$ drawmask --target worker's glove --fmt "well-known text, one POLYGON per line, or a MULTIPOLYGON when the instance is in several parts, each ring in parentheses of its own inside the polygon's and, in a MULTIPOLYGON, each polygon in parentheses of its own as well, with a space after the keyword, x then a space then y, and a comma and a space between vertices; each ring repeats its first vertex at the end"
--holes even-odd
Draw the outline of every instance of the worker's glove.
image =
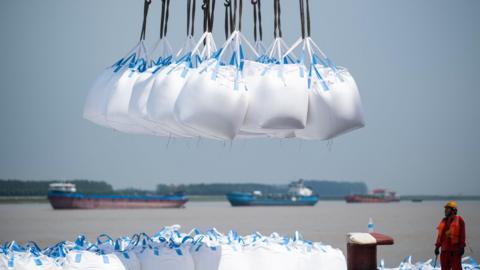
POLYGON ((459 252, 460 256, 463 256, 465 252, 465 248, 463 247, 461 247, 459 252))
POLYGON ((439 248, 437 248, 439 247, 435 248, 434 253, 437 257, 438 256, 440 252, 439 253, 439 248))

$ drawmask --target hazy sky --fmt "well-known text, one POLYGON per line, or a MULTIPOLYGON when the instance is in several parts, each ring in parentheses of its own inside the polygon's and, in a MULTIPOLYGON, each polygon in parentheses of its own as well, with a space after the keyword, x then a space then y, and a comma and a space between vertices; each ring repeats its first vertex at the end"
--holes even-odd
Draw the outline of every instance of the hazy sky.
MULTIPOLYGON (((431 0, 417 1, 357 0, 311 1, 312 21, 312 37, 337 64, 347 67, 356 79, 363 101, 367 127, 335 139, 331 148, 324 141, 274 140, 234 141, 232 146, 215 141, 176 140, 167 147, 167 138, 123 134, 92 124, 82 118, 83 105, 90 86, 102 69, 124 54, 136 43, 139 36, 143 4, 142 0, 27 0, 29 1, 0 1, 0 45, 2 65, 0 69, 0 178, 31 179, 85 179, 105 180, 117 187, 153 188, 157 183, 216 182, 243 182, 286 183, 297 178, 355 181, 365 181, 370 188, 386 187, 404 194, 480 194, 480 88, 477 82, 480 76, 480 0, 431 0)), ((282 0, 282 22, 284 39, 292 44, 300 35, 298 1, 282 0)), ((168 38, 179 48, 185 37, 185 0, 172 0, 168 38)), ((153 0, 147 30, 147 41, 152 44, 158 37, 161 0, 153 0)), ((267 44, 273 35, 273 0, 262 0, 264 39, 267 44)), ((218 0, 214 33, 218 44, 224 41, 223 22, 223 1, 218 0)), ((244 34, 252 38, 252 10, 249 1, 244 1, 244 34)), ((201 34, 201 15, 197 0, 197 37, 201 34)))

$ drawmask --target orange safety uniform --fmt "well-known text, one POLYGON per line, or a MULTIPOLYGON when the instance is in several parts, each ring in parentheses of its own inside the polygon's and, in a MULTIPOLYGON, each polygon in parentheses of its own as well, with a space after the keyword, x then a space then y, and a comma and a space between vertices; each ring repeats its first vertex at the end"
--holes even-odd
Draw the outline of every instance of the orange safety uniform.
POLYGON ((461 250, 465 248, 466 244, 465 241, 466 237, 465 232, 465 223, 462 217, 455 215, 449 218, 443 218, 440 222, 438 226, 438 233, 437 240, 435 245, 437 248, 441 248, 441 253, 440 257, 441 265, 442 270, 462 270, 461 263, 461 250))

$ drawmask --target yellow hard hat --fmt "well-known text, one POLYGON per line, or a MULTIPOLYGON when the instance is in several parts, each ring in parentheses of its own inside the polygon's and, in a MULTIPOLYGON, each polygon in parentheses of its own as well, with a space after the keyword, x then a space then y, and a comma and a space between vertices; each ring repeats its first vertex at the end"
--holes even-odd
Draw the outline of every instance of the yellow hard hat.
POLYGON ((449 207, 455 209, 457 209, 457 202, 455 201, 450 201, 443 207, 449 207))

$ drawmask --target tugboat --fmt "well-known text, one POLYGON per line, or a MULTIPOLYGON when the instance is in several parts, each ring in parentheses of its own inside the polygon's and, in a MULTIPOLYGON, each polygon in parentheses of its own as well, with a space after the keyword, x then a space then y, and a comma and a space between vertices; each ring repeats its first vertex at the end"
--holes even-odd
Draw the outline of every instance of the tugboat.
POLYGON ((226 196, 228 200, 232 206, 313 206, 318 202, 319 198, 317 195, 313 194, 312 190, 304 186, 303 180, 300 180, 289 185, 289 191, 285 194, 270 194, 264 195, 259 191, 254 191, 250 193, 234 192, 228 193, 226 196))
POLYGON ((383 189, 374 189, 371 194, 357 194, 346 196, 345 199, 347 203, 378 203, 395 202, 399 202, 400 200, 396 195, 396 193, 391 191, 387 192, 387 190, 383 189))
POLYGON ((74 209, 121 208, 178 208, 183 207, 188 200, 187 196, 181 195, 162 196, 160 195, 112 195, 88 194, 78 193, 74 184, 68 183, 53 183, 49 185, 48 200, 54 209, 74 209))

